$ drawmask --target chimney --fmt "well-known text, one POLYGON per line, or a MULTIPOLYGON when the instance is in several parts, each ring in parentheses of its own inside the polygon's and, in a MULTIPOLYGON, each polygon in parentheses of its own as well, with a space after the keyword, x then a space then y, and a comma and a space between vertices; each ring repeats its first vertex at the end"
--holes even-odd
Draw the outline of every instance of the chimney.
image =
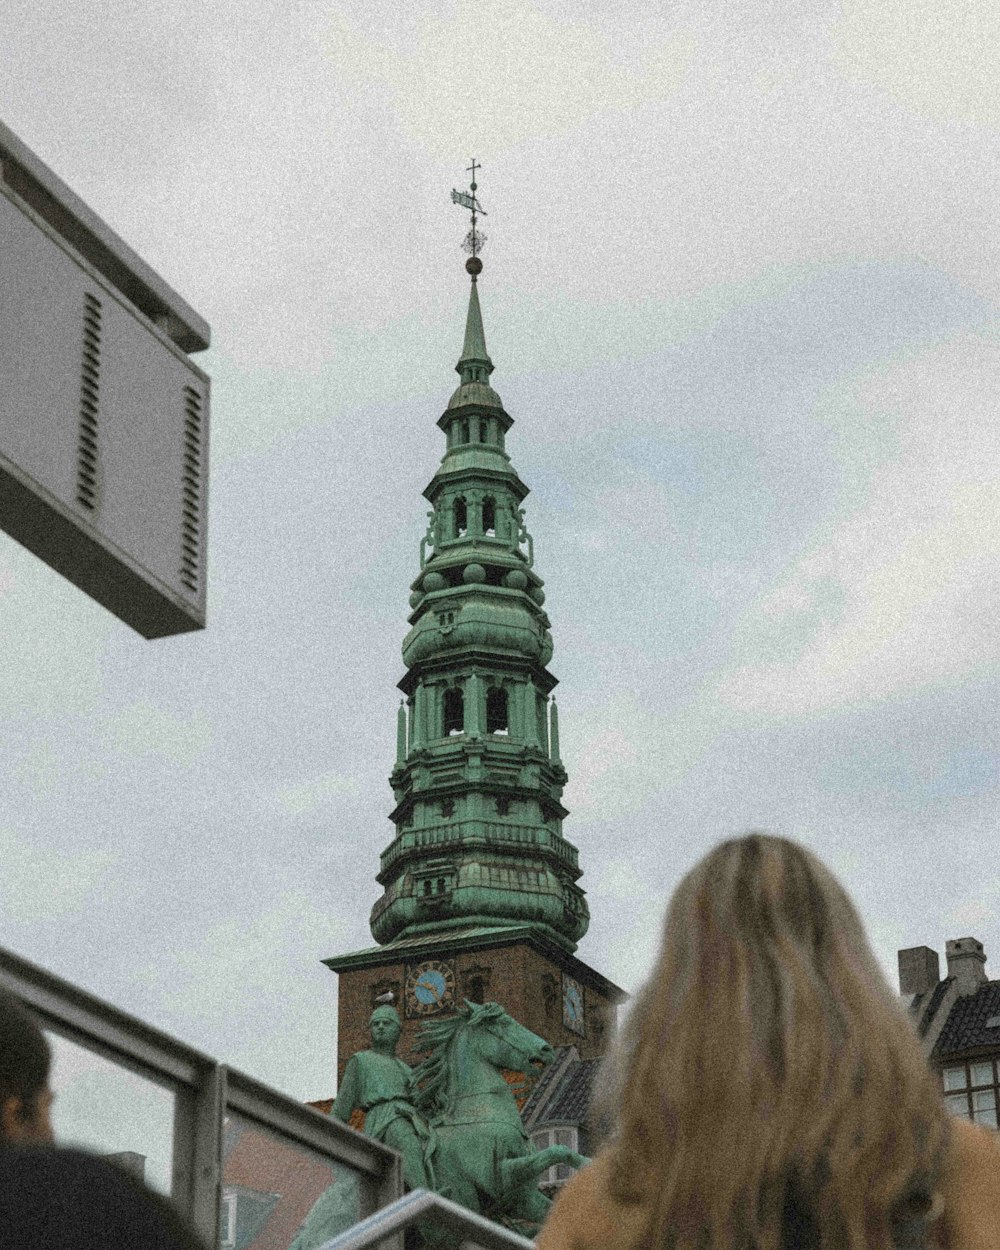
POLYGON ((955 978, 959 996, 964 997, 974 994, 987 980, 985 969, 986 957, 981 943, 973 937, 965 937, 946 941, 946 958, 949 977, 955 978))
POLYGON ((900 995, 918 994, 934 988, 940 980, 940 967, 938 953, 925 945, 901 950, 897 952, 900 995))

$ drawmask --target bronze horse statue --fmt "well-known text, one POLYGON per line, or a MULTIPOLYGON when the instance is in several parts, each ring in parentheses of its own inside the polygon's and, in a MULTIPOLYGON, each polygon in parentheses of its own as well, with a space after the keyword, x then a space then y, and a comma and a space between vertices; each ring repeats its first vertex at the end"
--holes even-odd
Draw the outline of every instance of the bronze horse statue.
POLYGON ((541 1173, 557 1163, 581 1167, 588 1159, 563 1145, 536 1150, 524 1130, 515 1098, 501 1070, 529 1071, 551 1063, 556 1053, 544 1040, 516 1022, 498 1003, 477 1004, 466 1001, 455 1015, 423 1025, 413 1048, 426 1056, 414 1070, 411 1080, 413 1103, 430 1130, 427 1152, 428 1172, 438 1193, 496 1221, 510 1220, 529 1225, 529 1236, 541 1225, 552 1202, 536 1186, 541 1173))

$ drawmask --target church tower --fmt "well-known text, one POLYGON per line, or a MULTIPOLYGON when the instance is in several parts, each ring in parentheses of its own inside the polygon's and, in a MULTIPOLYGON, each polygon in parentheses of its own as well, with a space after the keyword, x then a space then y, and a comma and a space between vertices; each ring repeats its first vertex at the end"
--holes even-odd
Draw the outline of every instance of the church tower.
POLYGON ((391 774, 394 837, 382 855, 377 880, 383 891, 369 918, 376 947, 322 961, 339 975, 338 1074, 351 1054, 368 1046, 367 1022, 375 1000, 390 994, 404 1021, 400 1057, 405 1057, 422 1020, 451 1010, 464 999, 500 1002, 512 1016, 555 1046, 573 1044, 584 1059, 603 1054, 622 992, 573 954, 590 921, 575 847, 563 836, 565 771, 560 756, 554 676, 547 669, 554 647, 522 503, 528 493, 505 448, 512 421, 489 382, 494 368, 487 351, 477 287, 481 267, 474 163, 471 193, 452 192, 452 199, 472 211, 472 228, 466 239, 471 286, 457 387, 437 423, 446 441, 442 461, 426 489, 429 523, 419 548, 420 571, 411 586, 409 628, 402 645, 406 673, 398 685, 405 698, 398 711, 395 766, 391 774))

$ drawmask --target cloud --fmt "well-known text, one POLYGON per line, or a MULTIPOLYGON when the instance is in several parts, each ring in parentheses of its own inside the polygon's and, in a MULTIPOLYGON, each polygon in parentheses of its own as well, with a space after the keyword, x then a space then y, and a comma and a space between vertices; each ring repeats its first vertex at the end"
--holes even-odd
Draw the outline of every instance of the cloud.
POLYGON ((490 6, 452 2, 400 20, 398 9, 387 22, 383 5, 371 4, 350 18, 343 10, 328 19, 323 45, 337 76, 364 85, 375 83, 391 102, 396 121, 411 142, 442 162, 486 139, 491 148, 508 148, 532 140, 562 137, 602 111, 628 112, 645 99, 667 96, 683 78, 694 50, 691 32, 655 14, 642 41, 620 40, 618 29, 606 32, 574 11, 553 14, 552 7, 520 0, 503 0, 490 6))
MULTIPOLYGON (((1000 876, 987 876, 983 879, 982 874, 975 895, 965 899, 945 911, 943 920, 946 930, 944 937, 949 939, 962 936, 974 935, 982 940, 984 935, 995 935, 1000 927, 1000 876)), ((988 971, 995 977, 1000 966, 1000 947, 986 945, 986 953, 992 964, 988 971)))
POLYGON ((777 715, 810 713, 859 701, 872 701, 942 682, 959 680, 1000 662, 1000 640, 995 625, 1000 599, 995 553, 1000 542, 1000 510, 996 508, 995 465, 1000 445, 991 406, 1000 378, 1000 352, 993 336, 969 333, 840 388, 838 401, 854 406, 860 421, 888 419, 897 433, 898 453, 873 469, 863 505, 813 537, 806 551, 756 601, 734 630, 733 663, 717 684, 720 699, 740 711, 777 715))
POLYGON ((210 749, 213 731, 211 722, 205 710, 196 708, 184 714, 177 713, 143 698, 116 712, 114 720, 109 729, 115 749, 126 752, 135 757, 159 758, 186 767, 190 766, 210 749))
POLYGON ((844 5, 837 29, 835 60, 845 76, 873 83, 924 120, 936 122, 961 122, 991 128, 1000 123, 1000 97, 996 90, 996 54, 1000 39, 1000 10, 988 0, 910 0, 904 7, 892 2, 872 3, 868 0, 854 0, 844 5))
POLYGON ((356 796, 360 790, 360 781, 358 777, 329 773, 309 779, 304 782, 279 788, 274 795, 275 800, 284 810, 293 815, 300 815, 330 806, 331 801, 347 796, 356 796))
POLYGON ((32 838, 23 837, 13 827, 0 828, 0 860, 4 865, 0 877, 0 893, 3 914, 10 923, 49 923, 59 917, 76 916, 83 908, 96 906, 103 896, 113 892, 116 875, 127 861, 127 851, 95 848, 73 852, 56 843, 46 848, 36 836, 32 838))

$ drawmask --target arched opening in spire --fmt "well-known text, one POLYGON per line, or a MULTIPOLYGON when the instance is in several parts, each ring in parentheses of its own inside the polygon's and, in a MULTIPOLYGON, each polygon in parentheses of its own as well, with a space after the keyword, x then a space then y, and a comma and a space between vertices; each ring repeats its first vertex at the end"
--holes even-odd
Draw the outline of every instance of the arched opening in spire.
POLYGON ((482 508, 482 527, 484 536, 495 536, 496 530, 496 504, 495 499, 491 496, 486 496, 483 501, 482 508))
POLYGON ((487 733, 505 735, 509 734, 508 715, 508 700, 507 691, 500 687, 493 686, 487 689, 486 709, 487 733))
POLYGON ((454 535, 457 538, 465 535, 468 527, 468 513, 466 501, 464 497, 460 496, 455 499, 453 507, 454 535))
POLYGON ((464 729, 464 702, 462 690, 451 686, 444 692, 442 736, 446 737, 463 733, 464 729))

